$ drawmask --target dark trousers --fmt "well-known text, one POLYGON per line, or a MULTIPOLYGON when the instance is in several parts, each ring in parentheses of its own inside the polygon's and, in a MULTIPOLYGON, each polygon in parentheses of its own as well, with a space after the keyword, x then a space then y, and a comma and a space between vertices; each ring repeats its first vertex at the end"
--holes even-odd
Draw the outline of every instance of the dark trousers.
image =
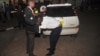
MULTIPOLYGON (((24 20, 22 21, 23 20, 18 20, 18 27, 20 28, 24 28, 25 26, 24 20)), ((21 17, 20 19, 22 19, 21 17)))
POLYGON ((56 47, 56 45, 59 39, 61 31, 62 31, 62 26, 60 26, 52 30, 50 37, 50 52, 54 52, 56 47))
POLYGON ((35 33, 31 31, 27 31, 26 29, 27 41, 27 53, 30 55, 32 55, 34 50, 34 46, 35 38, 35 33))

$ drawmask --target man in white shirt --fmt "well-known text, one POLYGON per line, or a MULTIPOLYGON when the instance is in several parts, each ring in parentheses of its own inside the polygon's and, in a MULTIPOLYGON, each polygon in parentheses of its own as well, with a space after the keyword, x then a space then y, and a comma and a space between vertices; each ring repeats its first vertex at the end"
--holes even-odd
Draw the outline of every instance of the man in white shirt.
POLYGON ((46 54, 46 56, 51 56, 55 53, 56 45, 59 39, 61 31, 62 31, 62 26, 59 20, 59 18, 56 18, 45 16, 45 18, 43 18, 43 21, 40 27, 40 28, 47 29, 52 29, 52 31, 50 35, 50 48, 46 49, 49 50, 49 53, 46 54))

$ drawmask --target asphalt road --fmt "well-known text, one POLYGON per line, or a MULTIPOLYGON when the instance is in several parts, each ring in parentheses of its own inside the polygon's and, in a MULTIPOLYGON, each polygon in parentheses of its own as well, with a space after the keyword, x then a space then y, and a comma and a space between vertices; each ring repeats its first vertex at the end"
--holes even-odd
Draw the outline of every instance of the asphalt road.
MULTIPOLYGON (((100 56, 100 29, 99 31, 100 27, 100 11, 98 10, 93 11, 89 10, 91 11, 79 12, 78 13, 80 21, 80 29, 79 34, 77 38, 72 38, 69 36, 61 36, 61 37, 58 43, 56 52, 55 56, 100 56)), ((13 29, 15 30, 12 30, 4 32, 0 32, 0 47, 1 55, 6 56, 27 56, 26 52, 25 51, 26 46, 25 48, 26 39, 25 30, 13 29)), ((46 39, 40 38, 41 39, 37 38, 36 40, 35 53, 38 56, 43 56, 47 53, 46 48, 50 47, 49 46, 49 38, 44 38, 46 39)))

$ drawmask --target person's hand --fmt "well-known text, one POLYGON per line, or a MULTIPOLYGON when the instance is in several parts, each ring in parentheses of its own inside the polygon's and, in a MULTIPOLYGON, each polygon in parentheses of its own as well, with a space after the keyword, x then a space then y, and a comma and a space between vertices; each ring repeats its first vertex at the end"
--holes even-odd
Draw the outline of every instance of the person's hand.
POLYGON ((14 9, 17 10, 19 9, 14 9))
POLYGON ((16 13, 18 11, 11 11, 11 13, 16 13))
POLYGON ((25 12, 23 10, 20 12, 25 12))
POLYGON ((42 20, 43 19, 39 17, 38 19, 37 17, 38 21, 37 19, 37 24, 38 26, 41 25, 42 20))

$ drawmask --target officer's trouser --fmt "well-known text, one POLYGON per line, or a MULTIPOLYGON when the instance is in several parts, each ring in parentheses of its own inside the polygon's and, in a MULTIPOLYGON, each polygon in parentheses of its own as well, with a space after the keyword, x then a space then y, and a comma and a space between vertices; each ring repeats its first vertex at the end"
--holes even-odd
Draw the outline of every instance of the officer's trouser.
POLYGON ((52 30, 50 37, 50 52, 54 52, 56 47, 56 45, 59 39, 61 31, 62 31, 62 26, 60 26, 52 30))
POLYGON ((26 29, 27 41, 27 53, 29 54, 33 54, 34 48, 35 37, 35 33, 30 31, 27 31, 26 29))

